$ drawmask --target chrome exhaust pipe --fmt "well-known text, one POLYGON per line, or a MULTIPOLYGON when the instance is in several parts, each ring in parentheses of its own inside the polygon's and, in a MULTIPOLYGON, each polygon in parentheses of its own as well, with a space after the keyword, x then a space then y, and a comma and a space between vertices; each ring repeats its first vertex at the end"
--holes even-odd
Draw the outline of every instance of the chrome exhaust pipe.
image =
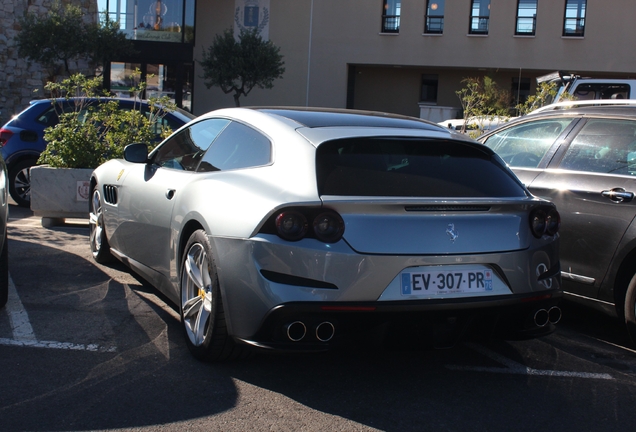
POLYGON ((330 322, 325 321, 317 325, 315 331, 316 337, 319 341, 323 342, 327 342, 332 339, 335 333, 335 329, 334 325, 330 322))
POLYGON ((555 306, 553 307, 552 307, 548 310, 549 322, 553 324, 556 324, 561 320, 562 316, 562 312, 560 308, 556 306, 555 306))
POLYGON ((534 324, 538 327, 543 327, 547 325, 549 321, 549 314, 547 310, 543 309, 540 309, 535 312, 534 317, 534 324))
POLYGON ((305 337, 307 329, 304 323, 300 321, 296 321, 285 325, 284 329, 287 336, 291 341, 296 342, 300 341, 305 337))

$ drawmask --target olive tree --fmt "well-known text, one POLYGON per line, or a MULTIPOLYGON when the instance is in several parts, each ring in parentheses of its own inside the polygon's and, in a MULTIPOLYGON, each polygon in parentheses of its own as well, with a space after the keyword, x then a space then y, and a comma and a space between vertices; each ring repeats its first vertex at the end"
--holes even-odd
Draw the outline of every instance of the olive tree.
POLYGON ((204 49, 201 65, 204 72, 205 85, 209 88, 213 86, 218 87, 226 94, 232 93, 236 106, 240 106, 239 97, 247 96, 254 87, 258 87, 262 89, 271 89, 275 79, 281 78, 285 70, 283 56, 279 53, 280 49, 270 41, 264 41, 258 33, 257 29, 247 30, 241 30, 238 42, 234 38, 232 29, 228 29, 221 34, 216 35, 212 44, 207 50, 204 49))
MULTIPOLYGON (((462 106, 464 123, 461 132, 464 133, 468 127, 475 127, 478 129, 483 129, 483 124, 476 124, 482 122, 491 121, 497 118, 509 118, 509 106, 510 96, 508 92, 500 89, 492 78, 486 76, 482 78, 471 77, 461 80, 465 87, 456 92, 462 106)), ((479 134, 479 130, 475 133, 479 134)))
MULTIPOLYGON (((544 82, 539 84, 535 91, 535 94, 528 97, 524 103, 517 105, 516 109, 520 115, 524 115, 553 101, 558 94, 559 86, 555 83, 544 82)), ((577 98, 566 91, 559 96, 559 101, 575 100, 577 98)))
POLYGON ((101 24, 86 22, 81 9, 77 6, 70 4, 64 6, 59 3, 54 3, 49 12, 43 15, 27 13, 17 21, 21 29, 15 38, 19 55, 42 65, 47 72, 50 78, 63 73, 68 76, 72 75, 71 66, 71 61, 86 60, 92 68, 103 64, 118 55, 127 55, 135 52, 131 41, 119 30, 119 24, 108 19, 101 24))

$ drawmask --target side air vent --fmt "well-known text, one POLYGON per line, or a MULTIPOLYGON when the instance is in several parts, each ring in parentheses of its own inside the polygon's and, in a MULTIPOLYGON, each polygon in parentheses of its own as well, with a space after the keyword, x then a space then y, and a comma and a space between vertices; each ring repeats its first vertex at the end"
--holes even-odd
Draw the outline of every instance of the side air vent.
POLYGON ((112 205, 116 205, 117 203, 117 187, 112 185, 104 185, 104 201, 112 205))
POLYGON ((420 205, 416 206, 405 206, 405 211, 420 212, 486 212, 490 210, 490 206, 472 205, 420 205))

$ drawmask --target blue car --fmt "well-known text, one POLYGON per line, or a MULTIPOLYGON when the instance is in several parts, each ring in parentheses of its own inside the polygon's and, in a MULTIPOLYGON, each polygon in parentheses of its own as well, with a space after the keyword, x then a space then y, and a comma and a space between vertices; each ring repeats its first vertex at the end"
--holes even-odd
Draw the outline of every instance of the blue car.
MULTIPOLYGON (((28 107, 0 128, 0 150, 8 169, 10 195, 19 206, 30 207, 30 168, 36 164, 41 152, 45 149, 47 144, 44 140, 44 130, 48 127, 53 127, 59 123, 58 112, 49 99, 33 100, 28 107)), ((168 126, 174 131, 195 117, 189 112, 179 109, 167 114, 162 120, 164 126, 168 126)), ((122 109, 138 109, 141 103, 141 111, 149 111, 148 102, 129 99, 117 99, 122 109)), ((59 101, 71 108, 74 104, 73 99, 59 101)), ((113 99, 100 99, 104 101, 113 99)))

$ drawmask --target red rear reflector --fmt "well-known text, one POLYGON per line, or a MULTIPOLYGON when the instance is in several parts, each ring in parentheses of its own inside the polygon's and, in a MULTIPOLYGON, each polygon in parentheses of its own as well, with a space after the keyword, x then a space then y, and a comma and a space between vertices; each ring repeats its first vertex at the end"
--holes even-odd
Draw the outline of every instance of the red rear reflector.
POLYGON ((362 311, 371 312, 376 310, 376 307, 372 306, 321 306, 321 309, 325 311, 362 311))
POLYGON ((534 297, 526 298, 522 299, 522 302, 528 302, 544 300, 551 298, 553 296, 550 294, 547 294, 543 295, 534 297))

